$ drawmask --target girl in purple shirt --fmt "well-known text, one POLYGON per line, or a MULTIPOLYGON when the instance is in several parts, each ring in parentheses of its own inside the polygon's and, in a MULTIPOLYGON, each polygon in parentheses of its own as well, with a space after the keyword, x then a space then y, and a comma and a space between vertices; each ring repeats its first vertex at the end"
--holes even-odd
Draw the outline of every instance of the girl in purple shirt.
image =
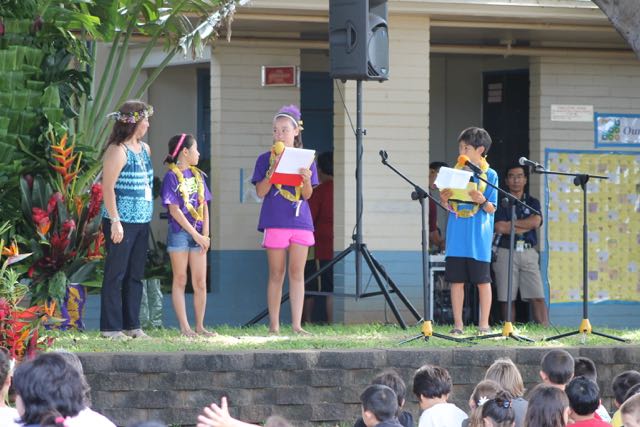
POLYGON ((172 291, 172 302, 183 336, 192 337, 199 335, 210 337, 218 334, 207 331, 203 325, 206 305, 206 274, 207 252, 210 246, 208 202, 212 199, 203 172, 196 168, 199 160, 196 137, 187 133, 172 137, 169 141, 169 154, 165 160, 169 168, 164 177, 161 195, 163 204, 169 211, 169 227, 167 241, 167 250, 170 256, 173 274, 172 291), (190 327, 186 313, 185 300, 185 290, 187 279, 187 267, 191 272, 192 285, 194 290, 195 332, 190 327))
POLYGON ((291 304, 292 328, 294 333, 308 335, 301 325, 304 296, 304 270, 309 246, 314 246, 313 224, 307 200, 312 196, 313 186, 318 184, 315 162, 310 168, 300 168, 302 183, 299 187, 271 184, 270 179, 282 151, 275 153, 279 141, 286 147, 302 148, 300 110, 295 105, 283 106, 273 119, 273 134, 274 146, 271 151, 261 154, 256 161, 252 182, 256 187, 257 196, 263 198, 258 227, 264 234, 262 246, 266 249, 269 269, 267 296, 269 319, 269 330, 271 334, 279 334, 279 314, 288 253, 289 292, 291 304))

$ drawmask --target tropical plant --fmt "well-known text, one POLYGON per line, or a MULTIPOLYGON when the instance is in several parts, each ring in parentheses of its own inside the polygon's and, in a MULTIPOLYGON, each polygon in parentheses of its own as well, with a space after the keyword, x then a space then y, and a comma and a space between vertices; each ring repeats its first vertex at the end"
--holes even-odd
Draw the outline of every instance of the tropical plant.
MULTIPOLYGON (((109 54, 99 82, 94 81, 97 87, 92 98, 85 97, 80 109, 81 113, 77 123, 76 133, 81 134, 88 145, 100 147, 105 143, 108 126, 106 117, 109 110, 131 98, 140 98, 170 62, 179 53, 190 54, 193 58, 202 56, 207 43, 217 38, 221 29, 230 25, 237 6, 246 5, 250 0, 97 0, 98 5, 103 3, 100 30, 105 36, 100 40, 109 44, 109 54), (143 49, 125 87, 119 93, 115 90, 122 78, 123 68, 130 53, 138 46, 143 49), (145 77, 141 74, 144 65, 155 48, 160 46, 164 47, 164 55, 160 63, 145 77), (142 38, 144 43, 135 43, 142 38)), ((92 48, 95 55, 97 45, 93 44, 92 48)), ((227 36, 232 33, 228 29, 227 36)))
POLYGON ((21 180, 21 197, 23 214, 31 224, 34 238, 30 239, 30 244, 34 254, 30 271, 32 300, 38 302, 54 300, 60 303, 64 298, 68 283, 97 284, 91 280, 95 274, 96 267, 102 256, 103 236, 100 230, 102 194, 101 185, 93 182, 99 169, 100 163, 83 164, 81 151, 77 152, 75 142, 69 144, 67 133, 57 141, 53 130, 49 134, 52 152, 49 163, 52 173, 48 175, 24 176, 21 180))
MULTIPOLYGON (((26 308, 20 306, 21 301, 28 293, 28 286, 18 280, 22 274, 10 266, 30 256, 32 254, 20 254, 16 241, 6 246, 4 236, 0 241, 0 347, 7 348, 12 358, 19 360, 25 356, 29 357, 39 350, 51 345, 52 339, 43 335, 44 326, 52 315, 55 308, 55 303, 47 303, 34 305, 26 308)), ((5 235, 10 228, 9 223, 5 223, 0 226, 0 235, 5 235)))

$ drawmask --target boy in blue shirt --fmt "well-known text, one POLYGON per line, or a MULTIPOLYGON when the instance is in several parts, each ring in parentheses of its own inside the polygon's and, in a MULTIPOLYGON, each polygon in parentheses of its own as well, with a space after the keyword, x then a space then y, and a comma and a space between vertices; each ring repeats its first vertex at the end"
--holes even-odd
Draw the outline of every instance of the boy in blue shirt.
MULTIPOLYGON (((464 297, 464 283, 471 283, 478 287, 480 310, 478 329, 480 333, 490 333, 489 318, 492 297, 490 268, 491 256, 491 246, 494 224, 494 215, 497 203, 497 190, 474 175, 471 180, 477 187, 468 191, 468 199, 458 200, 452 198, 454 192, 450 189, 443 189, 440 193, 441 202, 451 207, 446 233, 445 280, 451 283, 451 296, 454 326, 450 333, 462 335, 464 326, 462 316, 464 297)), ((457 168, 463 168, 466 160, 478 166, 483 173, 479 176, 494 186, 498 186, 498 177, 496 171, 490 168, 485 158, 491 146, 492 141, 488 133, 483 128, 471 127, 463 130, 458 139, 459 154, 463 160, 458 162, 457 168)))

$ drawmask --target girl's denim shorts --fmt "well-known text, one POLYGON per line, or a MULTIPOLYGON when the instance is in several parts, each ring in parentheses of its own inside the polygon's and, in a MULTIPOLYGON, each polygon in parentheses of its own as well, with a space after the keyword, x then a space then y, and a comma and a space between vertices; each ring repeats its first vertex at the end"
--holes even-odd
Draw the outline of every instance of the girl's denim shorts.
POLYGON ((200 250, 200 248, 191 235, 185 231, 181 230, 177 232, 172 232, 170 229, 167 238, 167 252, 180 252, 193 251, 200 250))

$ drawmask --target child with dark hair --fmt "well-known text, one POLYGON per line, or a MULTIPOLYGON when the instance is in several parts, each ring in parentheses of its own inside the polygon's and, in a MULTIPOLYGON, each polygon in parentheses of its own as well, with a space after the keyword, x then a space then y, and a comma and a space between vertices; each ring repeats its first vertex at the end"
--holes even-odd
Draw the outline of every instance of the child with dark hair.
POLYGON ((52 352, 61 356, 72 367, 77 370, 80 375, 83 388, 84 399, 83 400, 84 406, 77 416, 65 419, 65 427, 82 427, 86 426, 97 427, 116 427, 114 423, 104 416, 90 408, 90 387, 85 378, 82 364, 78 356, 74 353, 62 350, 52 352))
MULTIPOLYGON (((402 410, 405 403, 406 391, 406 387, 405 383, 399 375, 394 370, 390 370, 382 373, 377 376, 372 380, 372 384, 384 385, 392 389, 396 395, 397 398, 398 408, 396 416, 400 424, 405 427, 414 427, 414 422, 413 417, 410 412, 402 410)), ((364 427, 365 424, 362 418, 359 418, 354 425, 354 427, 364 427)))
MULTIPOLYGON (((591 380, 597 383, 597 369, 595 363, 589 358, 583 356, 579 356, 574 358, 574 377, 582 376, 591 380)), ((611 421, 611 417, 605 407, 600 403, 595 413, 595 417, 610 424, 611 421)))
POLYGON ((564 391, 557 387, 549 384, 539 384, 532 389, 529 395, 528 406, 524 422, 524 427, 564 427, 568 424, 569 404, 568 399, 564 391))
POLYGON ((472 127, 462 131, 457 142, 460 156, 456 168, 465 168, 469 162, 475 164, 481 173, 478 177, 473 176, 465 196, 454 196, 453 189, 440 189, 440 202, 451 209, 447 223, 445 265, 445 280, 451 284, 451 298, 454 326, 450 333, 455 334, 463 334, 464 325, 462 316, 464 299, 464 283, 470 283, 477 286, 480 306, 478 325, 478 333, 490 333, 489 320, 491 305, 491 245, 493 237, 494 222, 497 200, 497 191, 493 186, 498 186, 498 176, 486 160, 492 141, 487 131, 481 128, 472 127))
POLYGON ((572 379, 574 372, 574 359, 567 351, 560 349, 553 349, 546 353, 541 360, 541 369, 539 373, 541 378, 544 383, 557 387, 564 391, 565 385, 572 379))
POLYGON ((483 380, 476 385, 471 395, 468 403, 471 410, 469 418, 463 421, 462 427, 484 427, 484 422, 482 413, 484 404, 490 399, 492 399, 497 396, 499 392, 503 391, 502 387, 496 382, 492 380, 483 380))
POLYGON ((21 363, 16 369, 13 379, 13 383, 16 394, 16 405, 22 421, 26 425, 35 424, 37 425, 53 417, 55 425, 62 425, 57 418, 62 418, 64 423, 66 418, 77 416, 84 407, 85 389, 80 374, 77 369, 71 366, 61 355, 54 353, 44 353, 29 361, 21 363))
POLYGON ((620 408, 621 418, 623 422, 625 427, 640 427, 640 394, 635 394, 627 399, 620 408))
POLYGON ((397 397, 395 393, 390 387, 380 384, 374 384, 367 387, 361 395, 360 400, 362 404, 362 419, 367 427, 400 427, 403 425, 398 422, 396 417, 398 409, 397 397))
POLYGON ((599 388, 595 382, 583 376, 579 376, 572 379, 566 386, 565 391, 569 401, 570 410, 569 417, 573 422, 572 426, 581 427, 608 427, 609 424, 595 417, 595 413, 600 403, 599 388))
MULTIPOLYGON (((445 228, 446 216, 437 219, 440 213, 436 204, 435 201, 429 198, 428 222, 429 230, 429 241, 431 249, 435 248, 439 253, 445 249, 445 240, 442 235, 442 232, 445 228), (442 231, 438 225, 439 221, 442 225, 442 231)), ((447 162, 438 161, 434 161, 429 164, 429 176, 428 180, 430 193, 435 197, 439 197, 439 191, 435 183, 439 171, 441 167, 448 167, 447 162)), ((447 214, 443 209, 442 213, 447 214)))
POLYGON ((640 383, 640 372, 633 370, 625 371, 617 375, 612 382, 612 387, 615 399, 614 403, 617 409, 612 418, 611 425, 614 427, 622 427, 623 425, 621 415, 619 408, 625 401, 626 396, 629 390, 635 385, 640 383))
POLYGON ((428 365, 424 365, 416 371, 413 381, 413 392, 418 399, 420 408, 423 411, 419 420, 419 427, 459 427, 467 417, 466 413, 452 403, 448 403, 447 401, 451 392, 452 382, 450 375, 446 369, 438 366, 428 365))
POLYGON ((216 337, 217 333, 205 330, 204 323, 207 295, 206 285, 207 265, 207 258, 211 243, 209 225, 210 220, 208 205, 211 199, 211 194, 206 183, 206 176, 197 166, 200 155, 197 142, 193 135, 183 133, 170 138, 168 145, 168 154, 165 161, 169 168, 163 179, 161 195, 162 203, 168 210, 168 224, 167 247, 171 262, 172 276, 172 302, 182 335, 191 338, 200 335, 206 337, 216 337), (185 291, 187 283, 187 271, 190 271, 193 290, 193 300, 195 316, 195 331, 191 329, 186 312, 185 291))
POLYGON ((483 427, 513 427, 515 424, 515 413, 512 406, 510 394, 504 391, 499 391, 495 397, 485 402, 482 406, 482 411, 483 427))
POLYGON ((14 426, 16 421, 20 418, 17 410, 13 408, 9 407, 5 404, 8 395, 8 391, 10 387, 12 378, 12 362, 6 349, 1 347, 0 348, 0 426, 14 426))

